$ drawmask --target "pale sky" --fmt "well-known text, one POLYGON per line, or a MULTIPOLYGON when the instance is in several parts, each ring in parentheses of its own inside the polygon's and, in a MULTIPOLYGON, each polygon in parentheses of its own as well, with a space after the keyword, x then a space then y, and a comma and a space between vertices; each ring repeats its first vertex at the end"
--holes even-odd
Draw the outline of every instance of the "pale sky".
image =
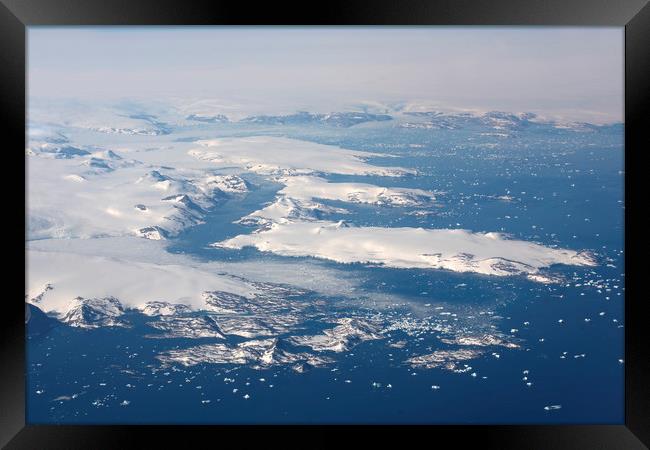
POLYGON ((72 98, 82 100, 117 100, 131 97, 161 100, 171 97, 213 98, 276 105, 283 110, 292 108, 331 112, 361 102, 415 102, 433 105, 438 109, 528 111, 549 117, 603 123, 623 120, 624 71, 624 29, 620 27, 326 27, 28 27, 28 95, 32 98, 72 98))

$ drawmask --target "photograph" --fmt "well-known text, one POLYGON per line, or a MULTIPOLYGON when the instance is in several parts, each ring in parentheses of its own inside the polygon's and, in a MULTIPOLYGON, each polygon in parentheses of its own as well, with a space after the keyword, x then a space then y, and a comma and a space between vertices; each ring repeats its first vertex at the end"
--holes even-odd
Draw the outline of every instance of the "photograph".
POLYGON ((299 424, 556 425, 625 424, 625 26, 206 26, 28 25, 25 31, 25 421, 26 425, 299 424))

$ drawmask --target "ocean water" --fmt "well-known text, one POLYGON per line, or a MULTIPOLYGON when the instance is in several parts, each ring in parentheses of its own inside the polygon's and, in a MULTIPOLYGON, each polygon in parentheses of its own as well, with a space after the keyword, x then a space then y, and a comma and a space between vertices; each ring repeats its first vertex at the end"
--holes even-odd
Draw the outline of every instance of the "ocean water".
MULTIPOLYGON (((127 312, 132 328, 79 329, 58 324, 27 332, 27 414, 29 423, 485 423, 624 423, 624 165, 621 127, 597 133, 531 130, 509 139, 481 136, 474 130, 402 130, 382 124, 366 124, 350 128, 210 126, 178 139, 214 136, 280 135, 353 149, 390 152, 393 156, 370 158, 372 164, 416 168, 418 175, 402 177, 324 175, 328 181, 351 181, 436 191, 436 201, 425 216, 413 214, 416 208, 382 207, 323 201, 327 205, 345 207, 350 214, 330 215, 327 220, 342 220, 361 226, 445 228, 503 232, 517 239, 593 253, 599 263, 594 267, 555 266, 549 270, 563 279, 560 283, 540 284, 521 277, 497 277, 437 270, 400 269, 282 257, 247 248, 242 250, 215 249, 208 244, 251 232, 252 228, 232 222, 272 200, 282 185, 244 174, 255 187, 248 196, 229 200, 208 213, 205 224, 192 227, 174 239, 168 250, 208 261, 306 263, 341 272, 362 285, 358 300, 336 296, 322 297, 333 317, 342 317, 351 311, 370 317, 380 316, 401 324, 444 310, 446 323, 459 330, 492 330, 511 337, 520 348, 495 347, 468 362, 461 373, 440 369, 414 368, 404 362, 409 357, 447 348, 435 331, 418 333, 401 325, 390 331, 390 343, 405 341, 404 346, 388 346, 384 340, 362 341, 347 352, 332 355, 336 363, 299 374, 287 366, 259 369, 238 365, 161 366, 155 356, 162 351, 207 343, 212 339, 152 339, 144 336, 153 331, 142 314, 127 312)), ((308 320, 302 333, 313 334, 323 328, 322 322, 308 320)))

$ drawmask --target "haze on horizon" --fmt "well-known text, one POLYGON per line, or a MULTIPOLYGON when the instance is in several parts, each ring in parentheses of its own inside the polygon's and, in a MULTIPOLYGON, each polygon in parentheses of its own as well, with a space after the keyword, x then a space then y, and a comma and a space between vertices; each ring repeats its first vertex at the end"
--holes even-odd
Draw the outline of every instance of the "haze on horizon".
POLYGON ((621 27, 194 27, 28 27, 28 94, 30 99, 69 98, 90 101, 110 101, 128 98, 155 100, 176 99, 221 99, 228 104, 286 112, 302 110, 328 112, 364 105, 411 103, 423 109, 528 112, 555 119, 601 123, 622 122, 623 116, 624 80, 624 33, 621 27))

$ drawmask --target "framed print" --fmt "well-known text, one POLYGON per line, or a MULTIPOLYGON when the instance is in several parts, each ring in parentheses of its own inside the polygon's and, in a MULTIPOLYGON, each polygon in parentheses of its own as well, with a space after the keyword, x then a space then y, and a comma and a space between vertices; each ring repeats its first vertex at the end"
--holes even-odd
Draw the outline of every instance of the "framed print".
POLYGON ((647 335, 643 318, 633 212, 641 209, 633 179, 647 115, 648 31, 650 8, 642 0, 621 3, 407 2, 399 6, 353 2, 326 5, 319 14, 266 7, 252 11, 229 4, 147 2, 3 1, 3 120, 8 140, 6 172, 24 178, 24 198, 8 180, 6 197, 24 210, 25 244, 12 259, 24 257, 24 304, 7 295, 3 344, 2 444, 10 448, 119 448, 135 446, 135 436, 171 446, 227 435, 262 439, 296 433, 336 443, 338 430, 363 430, 375 435, 418 432, 500 448, 644 448, 650 441, 647 335))

